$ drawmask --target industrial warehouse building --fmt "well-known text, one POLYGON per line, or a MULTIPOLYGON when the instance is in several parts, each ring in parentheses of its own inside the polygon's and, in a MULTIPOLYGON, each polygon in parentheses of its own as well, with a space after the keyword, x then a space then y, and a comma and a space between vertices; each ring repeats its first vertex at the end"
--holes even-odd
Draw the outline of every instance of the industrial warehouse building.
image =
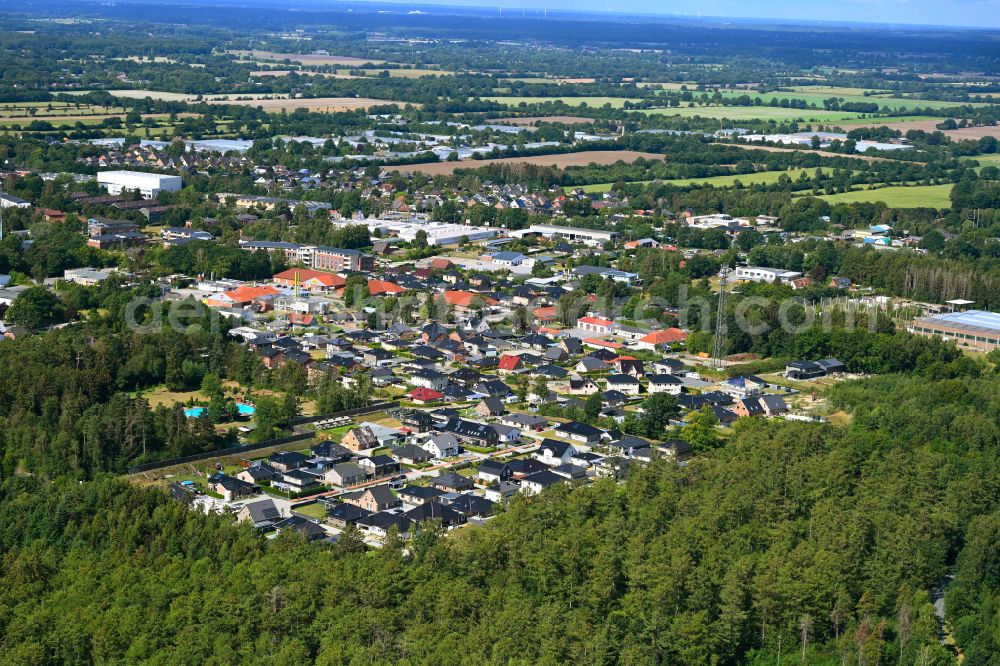
POLYGON ((976 310, 970 310, 962 312, 951 312, 915 319, 911 329, 913 333, 924 335, 935 335, 947 340, 954 340, 959 347, 967 347, 987 351, 1000 347, 1000 314, 991 312, 976 310))
POLYGON ((535 224, 526 229, 513 231, 509 235, 521 238, 531 235, 538 235, 551 239, 564 239, 575 242, 581 242, 591 245, 599 246, 609 242, 616 242, 620 237, 620 233, 613 231, 607 231, 541 224, 535 224))
POLYGON ((154 198, 162 191, 179 191, 182 187, 182 180, 180 176, 164 175, 160 174, 120 170, 114 171, 98 172, 97 177, 98 184, 106 188, 109 194, 114 195, 121 194, 123 190, 138 190, 143 198, 154 198))

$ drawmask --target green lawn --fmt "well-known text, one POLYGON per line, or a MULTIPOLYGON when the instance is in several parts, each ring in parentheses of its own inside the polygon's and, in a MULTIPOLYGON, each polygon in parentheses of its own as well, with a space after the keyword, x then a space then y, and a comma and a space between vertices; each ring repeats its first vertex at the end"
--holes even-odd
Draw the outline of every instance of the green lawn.
POLYGON ((817 197, 833 203, 874 202, 881 201, 894 208, 912 208, 917 207, 950 208, 951 204, 949 196, 954 185, 951 184, 927 186, 893 186, 871 190, 861 190, 817 197))
MULTIPOLYGON (((824 92, 830 88, 819 88, 812 92, 778 92, 762 93, 735 91, 724 91, 720 94, 726 98, 737 98, 743 96, 749 96, 753 99, 760 98, 765 105, 773 99, 782 100, 801 100, 810 105, 814 104, 822 110, 824 100, 835 96, 845 102, 877 103, 880 107, 887 106, 892 109, 907 111, 920 108, 933 108, 940 109, 951 108, 964 105, 957 102, 947 102, 897 97, 886 95, 840 94, 824 92)), ((708 92, 710 97, 715 93, 708 92)), ((702 93, 695 93, 696 97, 702 93)))
MULTIPOLYGON (((781 174, 788 174, 793 180, 797 178, 802 169, 794 169, 785 171, 781 170, 759 172, 750 174, 739 174, 687 179, 669 179, 662 181, 666 184, 681 186, 694 186, 711 185, 717 187, 731 187, 738 179, 743 185, 760 184, 771 184, 777 182, 781 174)), ((603 193, 611 190, 613 183, 600 183, 582 186, 565 186, 566 191, 570 191, 579 187, 588 193, 603 193)), ((635 181, 645 184, 653 181, 635 181)))
POLYGON ((326 519, 326 509, 324 505, 318 502, 313 502, 301 506, 293 507, 295 512, 312 519, 321 521, 326 519))
POLYGON ((974 160, 979 162, 983 166, 1000 166, 1000 154, 990 154, 986 155, 979 155, 970 157, 960 158, 964 160, 974 160))
POLYGON ((645 114, 690 117, 697 116, 708 118, 738 120, 801 120, 805 122, 837 122, 842 120, 858 118, 861 114, 853 112, 837 111, 829 111, 821 109, 798 109, 762 106, 749 107, 733 106, 701 106, 697 105, 693 107, 686 106, 643 110, 645 114))

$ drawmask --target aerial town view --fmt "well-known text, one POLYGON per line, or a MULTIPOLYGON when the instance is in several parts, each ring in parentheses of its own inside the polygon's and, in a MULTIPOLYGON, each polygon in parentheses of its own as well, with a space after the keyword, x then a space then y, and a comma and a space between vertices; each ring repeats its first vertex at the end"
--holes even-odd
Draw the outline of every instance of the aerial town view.
POLYGON ((285 0, 6 0, 0 8, 0 665, 259 665, 1000 666, 1000 0, 847 0, 842 3, 745 2, 517 3, 285 0))

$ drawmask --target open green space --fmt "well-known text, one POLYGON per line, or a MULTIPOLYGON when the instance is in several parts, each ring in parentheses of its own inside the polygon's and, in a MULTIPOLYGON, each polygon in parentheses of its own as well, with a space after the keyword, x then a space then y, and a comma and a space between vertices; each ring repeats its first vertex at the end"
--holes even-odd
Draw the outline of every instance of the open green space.
MULTIPOLYGON (((844 102, 877 103, 880 107, 887 106, 893 109, 906 111, 915 109, 930 108, 946 109, 965 105, 959 102, 948 102, 917 99, 893 96, 854 94, 841 94, 830 92, 825 92, 821 87, 813 92, 778 92, 758 93, 750 91, 719 91, 724 98, 736 98, 748 96, 752 99, 760 99, 764 104, 768 104, 771 100, 801 100, 811 105, 814 104, 822 109, 824 100, 835 97, 844 102)), ((709 97, 715 93, 708 92, 709 97)))
POLYGON ((817 197, 832 203, 883 202, 891 207, 902 208, 932 207, 940 209, 951 207, 950 196, 953 184, 927 186, 893 186, 869 190, 860 190, 817 197))
MULTIPOLYGON (((782 170, 756 172, 758 173, 724 175, 700 178, 680 179, 668 179, 661 181, 666 184, 681 186, 699 186, 710 185, 716 187, 732 187, 738 180, 742 185, 765 184, 776 183, 782 174, 786 174, 793 179, 797 178, 803 169, 794 169, 786 171, 782 170)), ((602 193, 610 191, 615 183, 600 183, 581 186, 566 186, 565 190, 570 191, 578 188, 588 193, 602 193)), ((645 184, 653 181, 647 180, 643 181, 635 181, 645 184)))

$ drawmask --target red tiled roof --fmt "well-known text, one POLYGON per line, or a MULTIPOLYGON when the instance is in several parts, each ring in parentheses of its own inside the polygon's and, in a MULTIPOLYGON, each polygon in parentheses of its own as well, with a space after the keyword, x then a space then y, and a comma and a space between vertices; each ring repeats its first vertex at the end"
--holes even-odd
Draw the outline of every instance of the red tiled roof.
POLYGON ((446 290, 444 294, 445 301, 450 305, 456 306, 469 307, 473 301, 478 296, 489 306, 495 305, 499 302, 494 299, 471 292, 458 290, 446 290))
POLYGON ((504 370, 511 371, 516 369, 520 366, 521 360, 518 356, 506 354, 501 356, 498 366, 500 370, 504 370))
POLYGON ((598 326, 608 327, 609 328, 613 326, 613 321, 605 319, 596 317, 588 317, 583 317, 578 320, 579 323, 583 323, 590 324, 598 326))
POLYGON ((346 285, 346 279, 338 274, 308 269, 288 269, 273 276, 273 280, 283 282, 294 283, 297 273, 299 283, 303 285, 310 283, 331 288, 338 288, 346 285))
POLYGON ((372 279, 368 281, 368 290, 370 295, 397 294, 405 292, 405 288, 388 281, 372 279))
POLYGON ((623 348, 623 344, 597 338, 586 338, 581 341, 592 346, 605 347, 611 349, 619 349, 623 348))
POLYGON ((406 394, 411 400, 428 402, 427 401, 439 400, 443 398, 443 394, 435 390, 423 387, 418 387, 406 394))
POLYGON ((557 316, 556 308, 554 306, 538 307, 533 312, 533 316, 541 321, 549 321, 554 320, 557 316))
POLYGON ((640 339, 640 342, 656 345, 669 344, 682 341, 686 339, 688 334, 676 327, 672 327, 667 329, 652 332, 640 339))
POLYGON ((247 286, 242 286, 222 293, 234 303, 248 303, 265 296, 276 295, 280 293, 276 288, 268 286, 257 287, 247 286))

